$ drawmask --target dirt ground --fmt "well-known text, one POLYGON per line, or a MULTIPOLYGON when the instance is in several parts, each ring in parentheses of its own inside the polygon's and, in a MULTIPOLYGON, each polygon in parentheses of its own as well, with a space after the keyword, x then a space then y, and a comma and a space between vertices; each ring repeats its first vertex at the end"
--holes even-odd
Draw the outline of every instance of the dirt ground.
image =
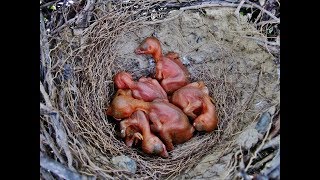
MULTIPOLYGON (((183 62, 188 68, 192 75, 199 74, 194 72, 201 70, 196 65, 205 64, 210 70, 210 72, 204 72, 203 77, 209 74, 213 76, 221 74, 220 69, 227 66, 228 74, 226 81, 233 84, 237 89, 241 89, 241 93, 240 97, 242 106, 252 98, 252 100, 245 113, 247 115, 238 123, 239 130, 254 128, 254 124, 257 116, 272 106, 280 103, 280 74, 279 65, 275 62, 275 58, 264 48, 258 45, 255 40, 245 36, 262 37, 256 29, 246 22, 246 17, 241 16, 239 23, 235 16, 233 8, 213 8, 203 11, 186 11, 178 18, 153 26, 147 26, 133 33, 124 35, 118 43, 119 62, 130 59, 129 65, 118 67, 123 70, 130 70, 133 74, 140 75, 149 75, 153 72, 154 64, 152 59, 144 56, 138 56, 133 53, 134 48, 147 36, 153 35, 159 38, 162 44, 164 53, 171 51, 178 52, 183 62)), ((230 160, 234 152, 216 152, 213 150, 206 155, 198 165, 181 175, 181 179, 225 179, 227 171, 226 166, 230 160)), ((232 146, 237 144, 237 138, 241 132, 233 136, 232 146)), ((192 76, 193 81, 202 80, 201 77, 192 76)))

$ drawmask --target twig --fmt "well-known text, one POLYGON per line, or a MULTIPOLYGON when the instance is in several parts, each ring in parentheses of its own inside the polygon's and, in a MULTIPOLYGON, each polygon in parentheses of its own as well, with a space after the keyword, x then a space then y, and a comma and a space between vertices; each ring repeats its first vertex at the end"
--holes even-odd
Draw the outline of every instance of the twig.
MULTIPOLYGON (((230 173, 233 172, 236 168, 236 167, 239 163, 240 165, 239 158, 241 162, 242 158, 241 156, 241 160, 238 156, 242 154, 241 146, 239 146, 239 148, 233 155, 232 159, 228 162, 226 166, 229 170, 227 170, 226 177, 232 174, 230 173)), ((228 178, 224 178, 222 179, 226 179, 228 178)))
POLYGON ((267 140, 267 138, 269 134, 270 130, 272 126, 272 121, 270 121, 267 133, 266 133, 264 138, 261 143, 255 151, 253 155, 254 156, 251 156, 247 165, 245 169, 245 171, 249 171, 247 170, 251 167, 250 166, 255 158, 257 157, 257 155, 260 151, 264 145, 266 140, 267 140))
POLYGON ((273 55, 278 56, 280 52, 280 46, 272 46, 267 44, 263 42, 258 41, 257 44, 267 49, 267 51, 273 55))
POLYGON ((51 31, 50 35, 52 36, 59 32, 60 31, 67 26, 75 22, 76 18, 75 16, 74 18, 70 19, 62 25, 54 30, 52 31, 51 31))
POLYGON ((256 24, 256 26, 267 24, 273 24, 280 23, 278 21, 274 20, 269 20, 267 21, 262 21, 256 24))
POLYGON ((40 103, 40 107, 42 110, 42 112, 50 111, 51 108, 52 110, 53 111, 49 112, 49 116, 53 125, 56 135, 56 140, 59 146, 62 147, 66 155, 68 160, 68 164, 69 168, 74 169, 72 165, 72 155, 70 150, 68 146, 68 142, 67 140, 68 136, 67 135, 64 127, 61 122, 63 122, 63 120, 59 113, 53 110, 53 107, 51 103, 48 95, 45 91, 43 86, 41 82, 40 83, 40 91, 42 94, 47 106, 46 107, 43 103, 42 106, 40 103))
POLYGON ((280 52, 280 44, 276 42, 272 42, 265 40, 263 40, 259 38, 246 36, 242 36, 242 37, 255 40, 257 41, 256 43, 261 46, 265 48, 269 53, 275 56, 278 56, 280 52))
POLYGON ((46 139, 43 134, 40 133, 40 149, 42 152, 46 152, 46 150, 43 144, 44 141, 46 141, 46 139))
POLYGON ((257 169, 261 167, 263 164, 267 162, 275 156, 274 154, 276 154, 274 152, 270 154, 263 159, 256 163, 253 167, 253 169, 257 169))
MULTIPOLYGON (((52 139, 48 132, 46 131, 43 124, 41 123, 40 122, 40 126, 44 134, 44 137, 46 141, 51 148, 56 157, 60 160, 61 163, 65 163, 64 159, 62 157, 59 153, 59 152, 52 139)), ((41 106, 41 103, 40 104, 41 106)))
POLYGON ((273 161, 268 162, 265 166, 265 167, 261 172, 261 174, 266 175, 270 174, 272 171, 279 167, 280 163, 280 148, 277 152, 276 156, 271 160, 273 161))
POLYGON ((51 172, 49 172, 45 169, 41 167, 40 168, 40 174, 42 175, 43 179, 48 180, 55 180, 54 177, 49 173, 51 172))
POLYGON ((260 77, 262 73, 262 69, 260 67, 260 69, 257 76, 257 80, 253 91, 251 95, 248 99, 244 106, 246 108, 243 108, 243 112, 242 113, 244 113, 244 111, 248 109, 249 107, 250 102, 252 101, 255 93, 256 92, 259 85, 260 79, 260 77))
POLYGON ((49 94, 51 95, 53 84, 53 79, 51 73, 51 63, 52 61, 50 55, 50 50, 45 27, 44 20, 42 12, 40 12, 40 43, 41 47, 42 47, 40 52, 41 54, 41 62, 43 70, 44 79, 44 83, 46 81, 49 94))
POLYGON ((92 13, 91 11, 93 10, 94 6, 93 6, 96 0, 89 0, 86 5, 84 9, 82 9, 80 13, 76 17, 72 18, 67 21, 62 25, 51 31, 50 35, 53 36, 57 33, 59 32, 64 28, 68 26, 73 23, 74 23, 78 26, 82 20, 83 21, 85 19, 87 23, 91 18, 92 17, 92 13), (84 18, 85 17, 87 18, 84 18))
MULTIPOLYGON (((162 20, 147 22, 143 24, 155 24, 169 21, 174 19, 178 17, 186 10, 198 9, 202 8, 215 7, 238 7, 238 4, 230 3, 226 3, 218 2, 220 3, 213 2, 215 3, 204 3, 200 5, 187 6, 187 7, 180 8, 179 13, 171 17, 162 20)), ((253 6, 243 4, 242 7, 246 7, 249 8, 253 6)))
POLYGON ((68 26, 73 23, 76 23, 74 24, 79 25, 82 20, 84 19, 85 15, 87 15, 85 21, 86 19, 86 22, 91 18, 92 14, 91 12, 88 16, 87 13, 92 11, 93 10, 93 6, 95 2, 95 0, 89 0, 86 5, 84 9, 79 13, 81 14, 77 16, 71 19, 70 19, 67 21, 62 25, 54 30, 50 33, 51 35, 52 36, 59 32, 64 28, 68 26))
POLYGON ((197 9, 211 7, 237 7, 237 8, 236 12, 241 10, 240 9, 242 7, 250 8, 254 7, 264 12, 274 19, 275 21, 275 23, 280 23, 280 19, 278 18, 268 11, 264 9, 260 6, 253 3, 247 0, 243 0, 238 4, 233 3, 217 2, 206 2, 199 5, 196 5, 188 6, 180 8, 178 14, 177 14, 173 16, 162 20, 147 22, 144 24, 155 24, 169 21, 174 19, 178 17, 186 10, 197 9), (244 4, 244 2, 242 1, 244 1, 251 5, 244 4), (239 9, 238 11, 238 7, 239 9))
POLYGON ((58 2, 60 0, 58 0, 50 2, 40 5, 40 9, 42 9, 52 5, 58 2))
MULTIPOLYGON (((41 92, 46 104, 46 106, 50 107, 47 109, 51 109, 53 106, 52 105, 49 97, 45 90, 43 85, 41 81, 40 82, 40 92, 41 92)), ((41 107, 41 104, 40 105, 41 107)))
POLYGON ((94 177, 90 177, 82 175, 78 174, 80 173, 75 172, 61 164, 46 156, 44 154, 40 152, 40 166, 45 169, 52 172, 61 178, 68 179, 77 179, 82 180, 91 179, 95 179, 94 177))
POLYGON ((274 46, 280 46, 280 44, 276 42, 272 42, 265 40, 263 40, 259 38, 246 36, 242 36, 242 37, 250 39, 256 40, 269 45, 274 46))
POLYGON ((262 150, 266 149, 270 147, 278 147, 280 144, 280 135, 278 135, 278 136, 268 141, 261 149, 262 150))
POLYGON ((269 138, 270 139, 274 139, 274 135, 275 136, 279 133, 280 129, 280 120, 278 120, 277 122, 276 120, 275 126, 272 132, 270 133, 269 138))
POLYGON ((267 14, 277 22, 275 23, 280 23, 280 19, 275 16, 270 12, 266 10, 260 6, 256 4, 249 1, 250 0, 245 0, 245 2, 262 11, 266 13, 267 14))
POLYGON ((237 18, 238 22, 239 22, 240 17, 239 16, 241 7, 242 7, 245 1, 246 0, 241 0, 241 1, 236 9, 236 11, 234 12, 237 18))
POLYGON ((256 18, 255 22, 253 23, 256 24, 261 17, 263 13, 262 12, 261 10, 256 18))
POLYGON ((270 133, 269 138, 270 139, 272 139, 280 130, 280 118, 279 116, 274 124, 274 128, 272 132, 270 133))
POLYGON ((79 14, 75 23, 77 27, 81 24, 85 24, 79 27, 85 28, 84 27, 88 26, 88 23, 91 18, 92 14, 91 11, 93 10, 94 6, 94 4, 96 0, 88 0, 86 1, 86 5, 83 9, 79 14))

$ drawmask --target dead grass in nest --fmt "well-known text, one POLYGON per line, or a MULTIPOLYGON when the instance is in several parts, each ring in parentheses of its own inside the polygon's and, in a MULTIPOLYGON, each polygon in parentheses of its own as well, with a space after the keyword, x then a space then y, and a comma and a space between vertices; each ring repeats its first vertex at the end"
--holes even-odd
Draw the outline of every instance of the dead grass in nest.
MULTIPOLYGON (((105 109, 110 102, 115 91, 113 84, 113 75, 120 70, 126 70, 134 73, 134 77, 139 77, 143 75, 147 75, 152 71, 145 69, 139 69, 135 61, 130 60, 130 56, 125 57, 119 53, 119 43, 124 34, 133 33, 138 30, 149 25, 145 24, 150 15, 142 15, 141 13, 153 8, 146 2, 138 2, 130 6, 118 5, 114 11, 103 11, 103 6, 96 5, 96 12, 100 18, 84 30, 81 36, 70 36, 67 29, 58 35, 49 38, 50 48, 44 40, 42 52, 49 52, 49 57, 42 57, 43 78, 41 83, 43 101, 41 102, 40 131, 41 143, 39 151, 84 175, 100 178, 121 178, 141 178, 152 179, 167 178, 171 179, 176 177, 184 171, 191 168, 199 162, 202 157, 212 151, 224 152, 235 133, 239 132, 243 126, 240 122, 247 117, 245 112, 252 101, 252 97, 247 99, 244 104, 241 99, 245 89, 237 86, 235 82, 231 80, 235 74, 246 77, 246 73, 235 69, 230 72, 230 67, 234 53, 221 42, 219 46, 220 50, 215 53, 223 65, 214 70, 213 65, 207 62, 191 63, 187 66, 192 72, 192 81, 204 80, 209 90, 211 97, 215 100, 220 121, 218 129, 211 133, 198 133, 189 141, 181 145, 176 146, 167 159, 147 155, 135 148, 128 148, 117 135, 117 130, 114 122, 105 115, 105 109), (111 158, 119 155, 125 155, 133 159, 137 164, 137 172, 133 176, 128 171, 120 170, 111 163, 111 158), (132 11, 138 5, 143 8, 132 11)), ((251 87, 256 87, 257 79, 247 79, 246 84, 251 87)))

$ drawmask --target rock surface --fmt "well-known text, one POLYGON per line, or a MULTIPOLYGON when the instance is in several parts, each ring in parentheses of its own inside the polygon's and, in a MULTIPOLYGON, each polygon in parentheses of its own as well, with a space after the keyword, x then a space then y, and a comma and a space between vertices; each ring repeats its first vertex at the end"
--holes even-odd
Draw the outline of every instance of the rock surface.
POLYGON ((126 170, 134 174, 135 174, 136 170, 137 170, 137 166, 135 161, 130 158, 126 156, 122 156, 124 155, 120 156, 117 156, 112 158, 112 163, 120 169, 126 170))

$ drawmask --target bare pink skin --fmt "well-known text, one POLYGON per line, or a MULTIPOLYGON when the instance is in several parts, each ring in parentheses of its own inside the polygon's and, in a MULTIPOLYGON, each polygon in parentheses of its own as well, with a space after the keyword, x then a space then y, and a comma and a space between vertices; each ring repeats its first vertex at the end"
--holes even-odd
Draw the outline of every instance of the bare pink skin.
MULTIPOLYGON (((136 126, 130 125, 126 125, 126 127, 125 128, 121 127, 121 137, 124 138, 125 143, 128 147, 132 147, 134 145, 132 144, 136 145, 140 142, 142 134, 141 136, 141 132, 142 133, 140 128, 136 126)), ((124 126, 125 125, 121 125, 123 121, 124 122, 128 119, 126 119, 120 122, 120 126, 124 126)))
POLYGON ((120 122, 121 119, 130 117, 133 112, 137 110, 137 108, 135 105, 135 103, 139 100, 132 97, 132 92, 130 89, 126 90, 118 89, 118 90, 115 95, 115 96, 110 105, 107 109, 106 112, 107 115, 112 116, 117 120, 119 120, 120 122), (132 101, 132 103, 131 104, 127 104, 127 101, 132 101))
POLYGON ((152 132, 157 134, 166 146, 167 150, 170 151, 174 149, 174 144, 178 144, 183 143, 191 139, 195 130, 193 126, 189 122, 188 117, 183 113, 181 109, 170 103, 159 99, 157 99, 151 102, 146 102, 142 100, 134 99, 129 93, 125 92, 123 93, 119 93, 113 100, 107 110, 107 114, 114 117, 118 119, 128 118, 136 111, 140 110, 146 113, 149 117, 150 123, 151 121, 150 127, 152 132))
POLYGON ((171 51, 169 53, 168 51, 165 55, 165 57, 169 58, 169 59, 174 61, 183 71, 188 80, 190 77, 190 75, 188 69, 185 67, 180 59, 179 54, 171 51))
POLYGON ((166 145, 168 151, 174 150, 174 144, 180 144, 185 142, 192 138, 193 134, 195 130, 193 126, 189 122, 187 117, 179 108, 172 104, 167 102, 162 102, 156 100, 152 102, 152 105, 149 110, 149 118, 152 123, 151 127, 151 131, 157 133, 161 138, 166 145))
POLYGON ((115 75, 114 80, 115 84, 118 89, 130 89, 132 90, 132 94, 134 98, 143 100, 149 102, 150 102, 156 99, 162 99, 168 102, 168 98, 166 93, 157 80, 151 78, 141 77, 137 82, 133 80, 132 75, 126 72, 120 72, 115 75))
POLYGON ((174 92, 171 98, 171 102, 183 110, 184 113, 192 119, 194 120, 193 125, 197 131, 202 131, 211 132, 217 127, 218 119, 216 112, 215 106, 211 101, 207 88, 202 81, 198 82, 195 82, 187 85, 174 92))
POLYGON ((151 132, 149 122, 146 115, 143 111, 136 111, 128 118, 120 122, 121 136, 127 139, 125 139, 126 145, 131 146, 133 142, 142 141, 142 149, 145 153, 150 154, 158 155, 164 158, 168 158, 168 153, 165 146, 161 140, 151 132), (130 134, 126 134, 128 128, 129 129, 131 130, 130 134), (138 131, 136 130, 139 129, 138 131), (134 132, 133 134, 131 133, 134 132))
POLYGON ((141 54, 152 55, 152 56, 156 63, 156 71, 155 78, 159 81, 161 81, 161 85, 165 91, 169 94, 173 93, 173 92, 189 83, 189 74, 187 70, 183 65, 179 59, 177 54, 171 52, 169 53, 165 56, 162 55, 162 52, 160 43, 158 39, 154 37, 148 37, 143 41, 135 51, 136 54, 141 54))

